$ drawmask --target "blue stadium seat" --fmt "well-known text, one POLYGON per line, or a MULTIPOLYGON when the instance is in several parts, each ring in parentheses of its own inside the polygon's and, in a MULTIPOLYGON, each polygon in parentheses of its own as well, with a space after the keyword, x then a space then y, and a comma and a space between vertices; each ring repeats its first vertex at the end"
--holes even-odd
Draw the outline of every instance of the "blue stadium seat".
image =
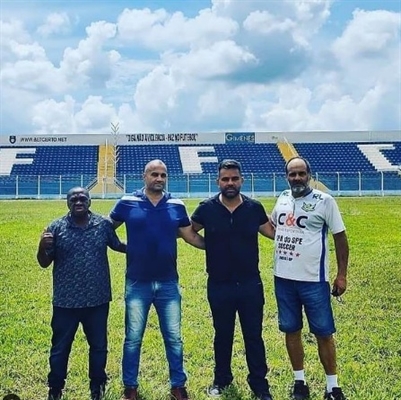
POLYGON ((358 148, 355 142, 345 143, 294 143, 294 146, 298 153, 309 160, 313 171, 321 173, 336 172, 354 172, 358 171, 363 172, 375 171, 375 169, 363 154, 358 148))
MULTIPOLYGON (((255 144, 231 143, 229 144, 175 145, 122 145, 118 147, 118 160, 116 168, 117 178, 124 183, 128 192, 142 185, 142 175, 144 166, 152 159, 161 159, 167 164, 169 173, 169 190, 180 193, 186 193, 189 189, 198 192, 207 192, 215 189, 214 179, 216 175, 218 162, 224 159, 235 159, 241 162, 246 180, 244 188, 252 185, 255 192, 275 192, 286 188, 287 184, 283 173, 285 162, 276 143, 263 143, 255 144), (192 172, 190 182, 184 175, 180 147, 203 147, 197 154, 201 162, 201 170, 197 175, 192 172), (205 179, 205 173, 209 178, 205 179)), ((14 163, 8 176, 0 176, 0 195, 11 194, 15 189, 17 175, 20 193, 40 190, 42 194, 58 192, 60 188, 60 176, 63 176, 62 191, 76 185, 87 185, 96 178, 99 153, 99 147, 95 145, 60 146, 50 146, 24 147, 25 153, 18 154, 17 158, 24 161, 14 163), (37 183, 37 176, 41 176, 41 182, 37 183)), ((401 142, 392 142, 392 149, 382 149, 382 153, 394 167, 395 171, 379 173, 359 148, 360 142, 331 142, 329 143, 294 143, 293 145, 298 154, 309 160, 313 171, 321 182, 332 190, 349 190, 353 191, 368 190, 375 190, 384 183, 385 190, 400 190, 401 180, 395 166, 401 165, 401 142)), ((9 148, 15 150, 15 146, 1 146, 0 150, 9 148)), ((2 159, 3 165, 8 162, 2 159)))
MULTIPOLYGON (((78 145, 76 146, 43 146, 31 147, 32 151, 26 154, 22 153, 17 155, 16 159, 29 159, 33 162, 23 163, 19 164, 18 162, 12 165, 11 172, 8 177, 1 177, 0 184, 0 195, 5 195, 9 192, 15 193, 16 184, 18 187, 18 192, 21 196, 39 192, 39 184, 41 194, 52 193, 59 193, 60 189, 60 176, 63 177, 64 193, 73 186, 86 186, 97 176, 98 146, 90 145, 78 145)), ((6 148, 18 149, 14 146, 2 146, 1 149, 8 149, 6 148)), ((24 146, 21 150, 30 148, 24 146)))

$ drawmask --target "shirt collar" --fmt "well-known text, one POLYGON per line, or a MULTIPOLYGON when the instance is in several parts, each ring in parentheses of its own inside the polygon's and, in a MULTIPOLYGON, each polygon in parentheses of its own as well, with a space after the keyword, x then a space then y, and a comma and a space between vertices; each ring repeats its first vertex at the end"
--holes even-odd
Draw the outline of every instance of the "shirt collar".
MULTIPOLYGON (((88 211, 88 216, 89 216, 87 225, 84 227, 80 227, 85 229, 95 224, 95 218, 93 217, 93 213, 90 211, 88 211)), ((74 227, 78 227, 74 222, 71 215, 71 213, 70 211, 67 215, 67 221, 69 226, 74 227)))
MULTIPOLYGON (((135 196, 136 195, 141 198, 144 199, 148 200, 148 198, 145 193, 145 187, 142 187, 141 189, 135 192, 135 196)), ((163 191, 163 195, 160 200, 160 201, 164 201, 169 199, 171 196, 169 192, 163 191)))

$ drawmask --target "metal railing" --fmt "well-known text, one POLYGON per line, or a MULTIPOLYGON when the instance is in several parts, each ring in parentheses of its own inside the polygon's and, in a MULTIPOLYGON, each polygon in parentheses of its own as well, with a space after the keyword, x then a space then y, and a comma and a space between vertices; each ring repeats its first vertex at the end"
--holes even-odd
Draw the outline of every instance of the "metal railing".
MULTIPOLYGON (((64 198, 68 190, 74 186, 93 187, 93 183, 99 180, 95 175, 47 175, 35 176, 17 175, 5 176, 0 175, 0 199, 41 199, 64 198)), ((315 181, 325 186, 328 192, 334 196, 374 196, 401 195, 401 176, 395 172, 318 172, 313 175, 315 181)), ((166 189, 178 197, 187 198, 198 198, 209 197, 218 191, 215 174, 171 174, 168 179, 166 189)), ((288 187, 284 173, 253 173, 244 175, 245 180, 241 191, 253 197, 277 197, 280 192, 288 187)), ((103 184, 103 189, 95 193, 91 193, 93 198, 118 198, 124 193, 129 193, 143 186, 142 174, 126 174, 116 177, 116 185, 103 184)))

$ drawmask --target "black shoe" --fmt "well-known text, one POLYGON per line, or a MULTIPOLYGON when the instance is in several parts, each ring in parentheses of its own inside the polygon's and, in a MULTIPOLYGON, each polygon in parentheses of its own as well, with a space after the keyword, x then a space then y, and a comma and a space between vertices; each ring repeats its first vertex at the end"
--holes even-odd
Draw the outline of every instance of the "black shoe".
POLYGON ((302 380, 295 380, 294 386, 293 387, 292 396, 293 400, 300 400, 309 399, 310 393, 308 385, 302 380))
POLYGON ((271 394, 269 389, 266 390, 260 393, 255 393, 255 395, 256 399, 261 400, 273 400, 273 396, 271 394))
POLYGON ((50 388, 48 393, 48 397, 47 400, 61 400, 62 396, 62 390, 57 388, 50 388))
POLYGON ((105 384, 99 384, 101 385, 91 388, 91 400, 100 400, 104 399, 105 391, 105 384))
POLYGON ((331 392, 327 392, 326 390, 324 398, 326 400, 346 400, 346 398, 342 391, 343 390, 339 387, 334 387, 331 392))

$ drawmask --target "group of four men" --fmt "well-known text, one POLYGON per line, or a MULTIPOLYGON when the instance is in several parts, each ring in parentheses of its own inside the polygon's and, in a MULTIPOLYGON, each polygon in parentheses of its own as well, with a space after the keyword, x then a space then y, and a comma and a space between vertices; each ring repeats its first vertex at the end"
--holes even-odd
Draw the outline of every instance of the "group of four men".
POLYGON ((85 188, 72 188, 67 195, 68 214, 52 222, 41 235, 37 258, 41 267, 48 267, 53 261, 53 307, 48 400, 60 400, 65 384, 69 354, 78 325, 82 324, 89 346, 89 375, 92 400, 103 399, 107 378, 105 370, 107 354, 107 322, 111 292, 107 247, 126 254, 127 259, 125 297, 125 335, 122 364, 122 376, 124 387, 123 400, 138 400, 140 350, 151 304, 156 310, 168 360, 172 400, 189 400, 186 386, 187 376, 183 364, 183 345, 181 337, 181 298, 177 270, 177 237, 198 248, 206 250, 207 294, 214 326, 214 379, 207 393, 212 397, 220 397, 233 381, 231 363, 236 314, 238 314, 245 346, 246 359, 249 371, 247 381, 255 397, 260 400, 273 400, 266 377, 268 370, 262 332, 264 293, 259 267, 258 233, 275 240, 274 283, 278 309, 279 329, 285 333, 286 346, 294 374, 291 397, 296 400, 309 399, 309 391, 304 372, 304 355, 301 336, 303 308, 308 320, 310 331, 316 336, 319 356, 326 374, 325 400, 345 400, 337 381, 335 346, 333 336, 335 329, 329 293, 339 296, 346 290, 348 246, 344 225, 336 203, 330 195, 310 187, 311 171, 308 161, 300 157, 294 157, 286 163, 285 170, 290 189, 280 195, 269 219, 260 202, 241 194, 243 179, 240 162, 226 159, 219 164, 217 182, 220 193, 200 203, 190 218, 182 201, 164 191, 168 170, 161 160, 153 160, 145 166, 143 188, 121 198, 116 204, 107 219, 90 211, 91 199, 85 188), (337 275, 331 287, 329 283, 328 254, 328 229, 333 233, 337 263, 337 275), (128 245, 119 240, 114 229, 125 222, 128 245), (197 234, 203 229, 204 236, 197 234))

